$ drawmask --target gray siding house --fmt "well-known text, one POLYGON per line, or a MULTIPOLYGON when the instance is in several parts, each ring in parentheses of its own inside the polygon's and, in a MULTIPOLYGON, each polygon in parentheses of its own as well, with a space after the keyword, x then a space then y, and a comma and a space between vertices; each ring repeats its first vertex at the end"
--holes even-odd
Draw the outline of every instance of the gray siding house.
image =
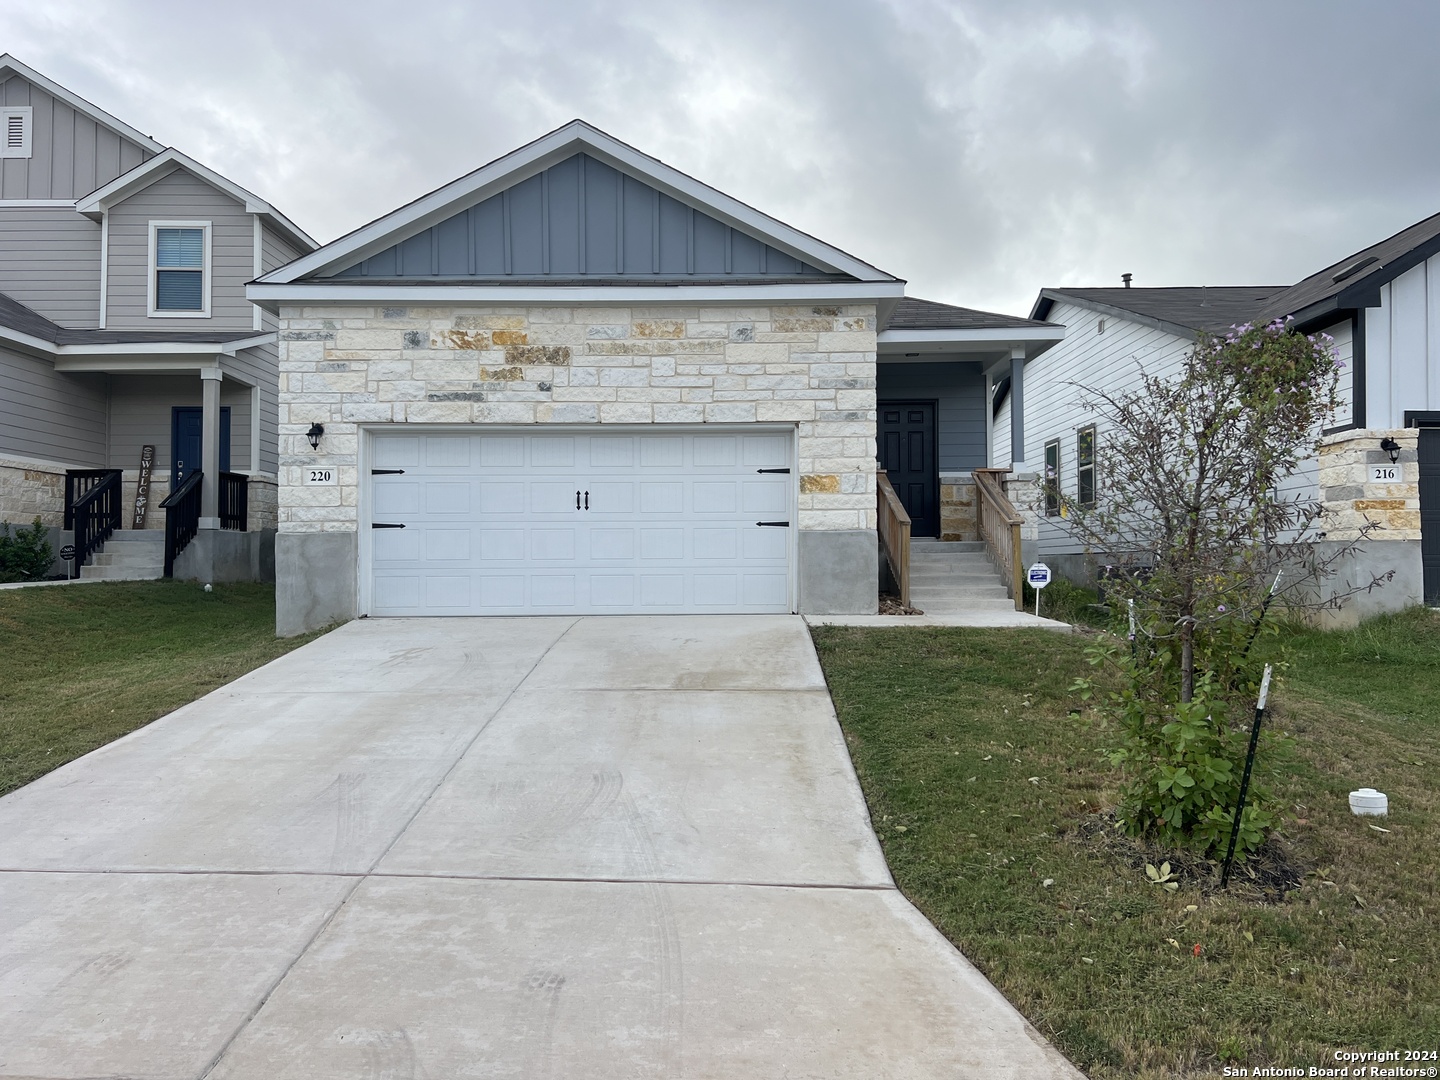
POLYGON ((222 525, 253 534, 237 547, 255 555, 256 539, 274 529, 278 431, 277 320, 246 300, 245 283, 315 248, 314 241, 266 202, 190 158, 153 140, 7 55, 0 61, 0 347, 0 521, 70 528, 73 504, 100 482, 117 489, 107 497, 106 515, 124 533, 141 524, 149 542, 161 543, 161 501, 194 472, 198 535, 191 568, 207 577, 222 525), (136 491, 144 447, 154 448, 147 511, 138 513, 136 491), (223 473, 231 494, 227 513, 221 506, 223 473))
POLYGON ((288 635, 354 616, 708 612, 874 613, 877 605, 877 459, 896 474, 921 535, 974 535, 962 492, 972 470, 987 465, 989 385, 1064 337, 1060 326, 907 299, 903 280, 738 201, 577 120, 251 283, 246 294, 278 321, 280 341, 279 528, 276 544, 277 630, 288 635))

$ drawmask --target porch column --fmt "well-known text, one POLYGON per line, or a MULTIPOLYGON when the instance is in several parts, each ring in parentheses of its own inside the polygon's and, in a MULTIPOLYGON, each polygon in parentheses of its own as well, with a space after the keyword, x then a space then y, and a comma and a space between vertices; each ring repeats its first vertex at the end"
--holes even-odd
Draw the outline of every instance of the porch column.
POLYGON ((1025 451, 1024 430, 1024 407, 1023 374, 1025 362, 1025 348, 1012 346, 1010 364, 1010 390, 1011 408, 1010 415, 1012 468, 1017 472, 1023 471, 1025 451))
POLYGON ((219 367, 201 368, 202 390, 202 449, 201 466, 204 475, 201 487, 201 510, 199 524, 200 530, 218 530, 220 526, 219 511, 220 461, 220 394, 222 375, 219 367))

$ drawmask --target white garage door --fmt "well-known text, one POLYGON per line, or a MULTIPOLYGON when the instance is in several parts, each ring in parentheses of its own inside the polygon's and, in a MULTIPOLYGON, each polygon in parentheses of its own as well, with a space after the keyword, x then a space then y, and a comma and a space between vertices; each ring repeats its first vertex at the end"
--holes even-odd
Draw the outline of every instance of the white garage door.
POLYGON ((473 615, 593 613, 781 613, 791 611, 791 433, 595 433, 575 431, 460 433, 376 433, 372 436, 368 502, 369 613, 376 615, 473 615))

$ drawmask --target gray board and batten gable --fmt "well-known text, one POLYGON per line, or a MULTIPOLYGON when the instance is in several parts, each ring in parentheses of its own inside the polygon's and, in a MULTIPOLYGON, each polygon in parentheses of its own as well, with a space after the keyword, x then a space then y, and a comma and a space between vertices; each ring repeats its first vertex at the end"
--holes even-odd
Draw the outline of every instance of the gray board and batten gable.
POLYGON ((486 281, 532 279, 551 281, 579 280, 592 284, 640 279, 728 282, 825 281, 853 280, 847 275, 830 274, 733 227, 583 152, 549 167, 415 235, 334 274, 335 278, 380 281, 455 280, 486 281))
POLYGON ((163 149, 159 144, 39 75, 9 56, 0 57, 0 106, 31 108, 31 156, 0 158, 0 200, 77 200, 145 162, 163 149))

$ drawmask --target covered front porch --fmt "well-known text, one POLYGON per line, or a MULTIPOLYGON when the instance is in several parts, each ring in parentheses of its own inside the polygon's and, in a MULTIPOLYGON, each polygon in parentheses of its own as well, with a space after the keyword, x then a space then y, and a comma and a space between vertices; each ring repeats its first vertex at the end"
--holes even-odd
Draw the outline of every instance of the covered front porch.
MULTIPOLYGON (((1000 477, 1013 467, 995 468, 991 450, 994 440, 992 402, 998 392, 1023 401, 1025 364, 1064 338, 1064 326, 907 298, 882 322, 877 345, 877 454, 880 471, 877 506, 882 551, 904 602, 908 605, 912 538, 935 541, 942 545, 981 545, 1012 598, 1019 598, 1017 543, 1013 538, 1020 517, 1005 497, 1000 477)), ((1010 409, 1015 460, 1023 456, 1023 408, 1010 409)), ((940 547, 929 550, 968 554, 963 548, 940 547)))
POLYGON ((242 339, 227 341, 98 341, 59 345, 49 357, 57 385, 69 388, 69 405, 90 437, 70 446, 62 429, 45 460, 28 460, 24 475, 35 482, 37 499, 50 505, 42 520, 57 527, 54 546, 65 555, 57 570, 72 577, 122 578, 172 576, 210 580, 240 580, 266 576, 262 548, 274 533, 274 463, 263 450, 274 434, 265 432, 266 390, 261 375, 270 365, 243 350, 267 342, 242 339))

